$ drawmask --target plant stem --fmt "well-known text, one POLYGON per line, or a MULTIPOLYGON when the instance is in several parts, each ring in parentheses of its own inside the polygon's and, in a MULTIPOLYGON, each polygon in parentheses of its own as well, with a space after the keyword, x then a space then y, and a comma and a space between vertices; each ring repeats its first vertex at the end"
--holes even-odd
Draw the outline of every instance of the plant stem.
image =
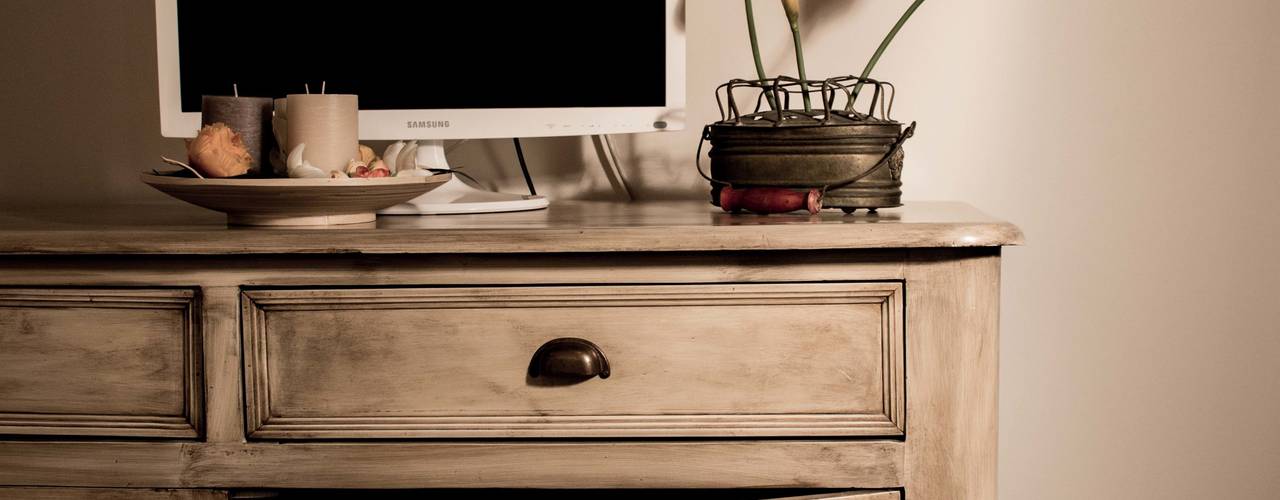
MULTIPOLYGON (((744 0, 749 37, 757 75, 759 80, 763 81, 767 79, 763 66, 759 48, 755 24, 752 4, 752 0, 744 0)), ((776 109, 776 106, 773 95, 770 91, 766 90, 765 95, 771 110, 776 109)))
MULTIPOLYGON (((890 31, 885 37, 861 73, 860 78, 864 80, 869 77, 872 70, 888 46, 902 27, 924 0, 915 0, 908 8, 890 31)), ((861 80, 855 87, 853 91, 853 100, 858 96, 863 85, 861 80)))
POLYGON ((791 27, 796 55, 797 65, 805 112, 807 113, 812 111, 811 103, 808 86, 802 47, 801 42, 801 36, 798 23, 791 23, 791 27))
POLYGON ((793 37, 793 43, 795 50, 798 71, 805 112, 810 113, 812 109, 805 68, 799 23, 799 7, 798 0, 781 0, 793 37))

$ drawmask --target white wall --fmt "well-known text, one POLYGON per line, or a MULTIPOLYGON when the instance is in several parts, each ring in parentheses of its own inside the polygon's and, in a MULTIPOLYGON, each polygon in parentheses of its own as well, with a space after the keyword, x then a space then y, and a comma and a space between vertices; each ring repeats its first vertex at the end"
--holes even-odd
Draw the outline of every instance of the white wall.
MULTIPOLYGON (((1147 498, 1275 498, 1280 486, 1280 230, 1275 199, 1280 185, 1278 125, 1280 78, 1280 4, 1263 0, 1203 2, 1184 0, 930 0, 889 49, 876 75, 899 85, 896 116, 921 123, 908 148, 904 187, 908 199, 960 199, 1022 225, 1029 245, 1006 250, 1002 335, 1000 493, 1006 499, 1147 498)), ((181 142, 158 138, 151 4, 147 1, 6 0, 0 3, 0 63, 0 204, 164 202, 133 177, 161 154, 181 155, 181 142)), ((690 131, 619 138, 628 176, 645 199, 702 197, 705 189, 691 168, 698 125, 716 118, 712 90, 720 81, 752 73, 741 9, 737 0, 688 0, 690 131)), ((843 13, 807 38, 810 76, 855 73, 907 1, 829 0, 819 10, 843 13)), ((526 148, 541 190, 561 198, 610 198, 607 184, 594 164, 589 143, 576 139, 530 140, 526 148)), ((514 191, 522 187, 509 141, 470 142, 459 149, 453 162, 514 191)), ((757 8, 770 73, 791 71, 785 26, 776 2, 759 0, 757 8)))

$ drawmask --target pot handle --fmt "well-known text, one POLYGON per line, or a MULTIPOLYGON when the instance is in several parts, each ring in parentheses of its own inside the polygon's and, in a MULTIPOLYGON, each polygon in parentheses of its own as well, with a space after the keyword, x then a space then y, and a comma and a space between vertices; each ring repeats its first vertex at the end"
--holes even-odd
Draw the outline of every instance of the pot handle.
MULTIPOLYGON (((823 194, 827 190, 840 188, 858 181, 874 173, 887 164, 889 159, 900 149, 905 141, 913 136, 917 123, 913 121, 904 129, 894 141, 887 152, 868 170, 854 177, 825 185, 821 187, 823 194)), ((710 125, 705 125, 698 144, 695 160, 695 164, 699 174, 709 182, 731 187, 730 183, 711 178, 704 170, 701 164, 702 151, 703 143, 710 140, 710 125)))
POLYGON ((874 173, 887 164, 892 156, 900 149, 905 141, 913 136, 916 125, 916 121, 912 121, 899 135, 892 144, 889 149, 874 166, 862 173, 849 179, 835 182, 822 187, 823 192, 830 189, 837 189, 853 183, 874 173))

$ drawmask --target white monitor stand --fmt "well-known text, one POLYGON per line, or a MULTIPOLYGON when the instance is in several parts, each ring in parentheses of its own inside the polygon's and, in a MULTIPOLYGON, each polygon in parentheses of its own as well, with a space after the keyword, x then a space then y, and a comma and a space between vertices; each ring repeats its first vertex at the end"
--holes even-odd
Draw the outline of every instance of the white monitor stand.
MULTIPOLYGON (((467 184, 460 176, 454 175, 450 180, 429 192, 406 203, 400 204, 378 211, 379 215, 434 215, 508 212, 534 210, 546 208, 550 201, 544 196, 496 192, 480 189, 467 184)), ((440 169, 449 170, 450 167, 446 158, 443 140, 425 140, 418 143, 416 162, 418 168, 440 169)))

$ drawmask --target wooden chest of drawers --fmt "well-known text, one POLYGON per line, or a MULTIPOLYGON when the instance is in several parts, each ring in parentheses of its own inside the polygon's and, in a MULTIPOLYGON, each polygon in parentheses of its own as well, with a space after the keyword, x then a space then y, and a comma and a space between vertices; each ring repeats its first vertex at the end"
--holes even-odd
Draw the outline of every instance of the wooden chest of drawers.
POLYGON ((486 216, 383 219, 376 228, 229 230, 204 212, 101 211, 99 220, 67 225, 58 212, 0 216, 0 488, 0 497, 64 487, 74 496, 142 494, 220 495, 326 488, 745 488, 751 498, 769 497, 759 489, 810 489, 868 500, 995 497, 996 391, 999 246, 1021 242, 1016 228, 955 204, 919 204, 873 216, 728 216, 699 204, 565 204, 548 211, 486 216))

